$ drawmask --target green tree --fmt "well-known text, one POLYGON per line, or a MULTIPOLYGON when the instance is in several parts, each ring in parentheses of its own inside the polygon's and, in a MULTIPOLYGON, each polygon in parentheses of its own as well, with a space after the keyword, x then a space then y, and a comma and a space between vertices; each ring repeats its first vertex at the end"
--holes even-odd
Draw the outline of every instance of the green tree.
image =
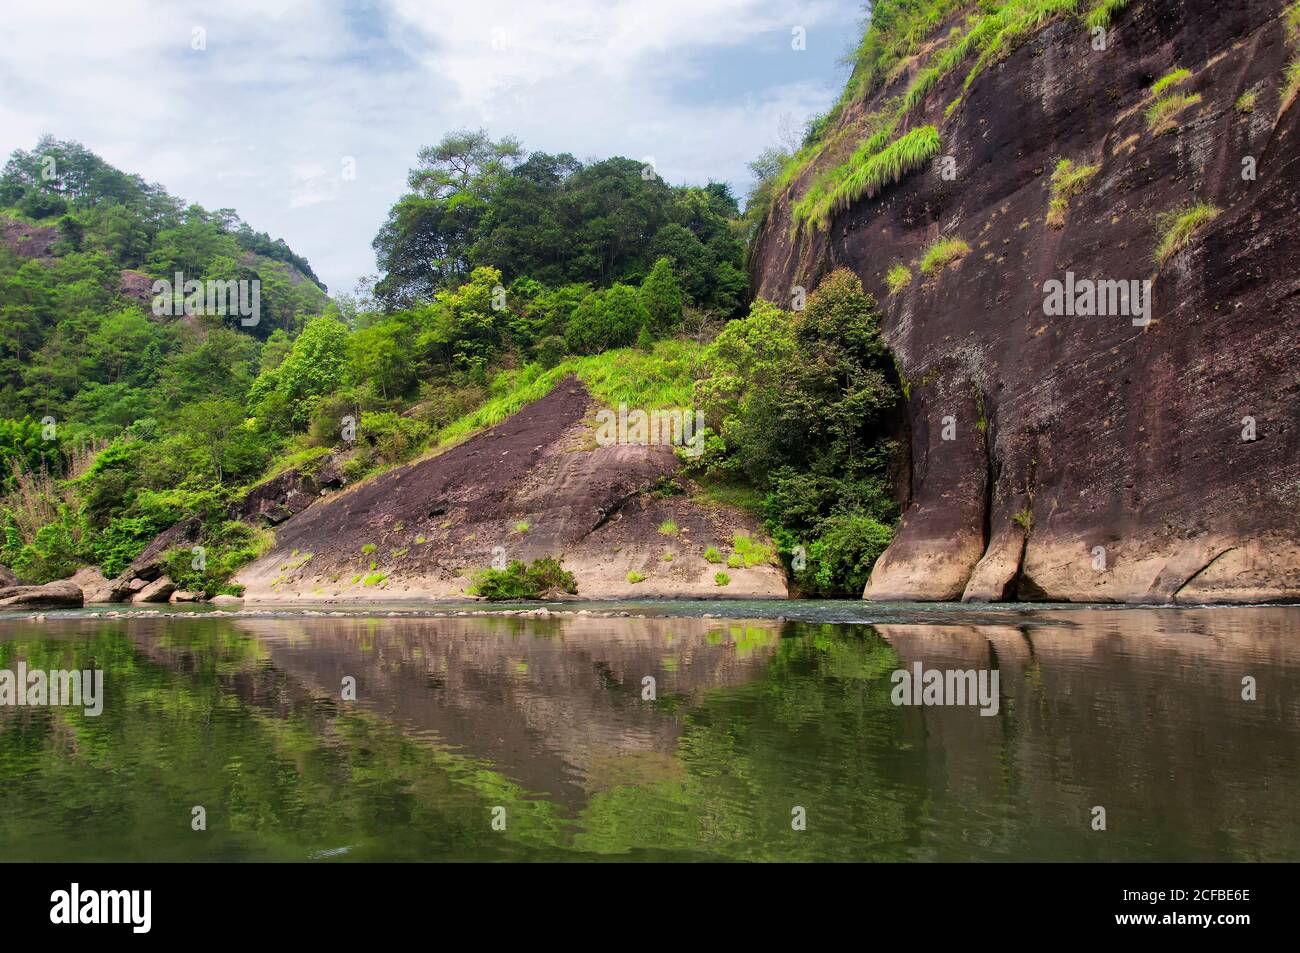
POLYGON ((524 155, 518 142, 508 137, 494 141, 483 131, 460 130, 448 134, 437 144, 419 149, 418 163, 407 178, 411 191, 396 203, 373 243, 377 260, 386 276, 376 285, 376 295, 393 307, 429 299, 435 292, 469 275, 474 263, 470 252, 480 223, 487 210, 489 197, 497 184, 524 155))
POLYGON ((308 321, 289 354, 279 366, 261 373, 250 388, 249 402, 259 416, 277 404, 288 409, 289 418, 294 428, 305 429, 315 405, 324 396, 342 385, 345 381, 349 355, 349 332, 345 326, 330 317, 319 317, 308 321))
POLYGON ((570 347, 574 352, 592 354, 632 344, 641 328, 647 324, 649 317, 636 290, 628 285, 616 284, 605 292, 594 292, 586 297, 571 317, 565 336, 570 347))
POLYGON ((257 436, 246 428, 243 410, 240 404, 230 399, 215 399, 190 404, 181 409, 179 423, 181 432, 193 451, 206 458, 210 464, 216 484, 223 483, 231 473, 246 475, 256 472, 265 455, 260 452, 257 436))
POLYGON ((649 316, 653 331, 660 334, 674 332, 681 326, 685 295, 673 271, 671 261, 666 258, 659 258, 640 287, 641 302, 649 316))
POLYGON ((26 419, 0 419, 0 488, 8 489, 12 487, 16 473, 37 471, 43 468, 56 475, 61 469, 62 459, 57 441, 44 439, 44 428, 38 420, 26 419))
POLYGON ((880 332, 877 305, 852 273, 841 268, 823 279, 800 314, 791 314, 767 302, 755 301, 748 316, 727 326, 704 352, 705 379, 696 384, 696 399, 717 434, 699 465, 749 481, 765 492, 762 508, 766 524, 785 554, 802 545, 809 563, 796 579, 806 593, 827 596, 859 595, 872 566, 888 542, 897 513, 886 473, 897 449, 890 438, 889 418, 901 397, 889 378, 889 355, 880 332))

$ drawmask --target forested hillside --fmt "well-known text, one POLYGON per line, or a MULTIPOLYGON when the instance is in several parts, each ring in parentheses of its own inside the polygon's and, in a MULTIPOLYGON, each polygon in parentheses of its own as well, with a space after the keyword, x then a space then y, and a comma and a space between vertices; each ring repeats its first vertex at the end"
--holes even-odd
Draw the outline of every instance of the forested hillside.
POLYGON ((84 564, 118 576, 159 533, 184 521, 201 526, 162 558, 168 574, 181 588, 210 594, 227 591, 233 570, 271 545, 273 532, 238 504, 276 473, 310 474, 327 463, 347 486, 495 423, 575 373, 598 400, 644 407, 699 406, 709 414, 707 452, 689 461, 695 490, 762 514, 787 561, 800 552, 796 568, 806 592, 847 593, 859 587, 890 534, 895 508, 887 477, 886 419, 896 402, 873 302, 847 272, 811 298, 804 316, 759 301, 746 316, 745 223, 727 185, 671 186, 643 163, 619 157, 584 165, 568 155, 527 154, 516 141, 460 131, 425 149, 373 243, 383 275, 373 286, 329 300, 300 255, 242 223, 231 209, 210 212, 111 167, 79 145, 48 139, 11 158, 0 181, 5 243, 0 249, 0 467, 5 489, 1 562, 30 584, 65 577, 84 564), (202 281, 260 281, 261 316, 252 326, 229 314, 155 314, 153 282, 179 274, 202 281), (202 544, 206 560, 195 564, 190 543, 202 544))

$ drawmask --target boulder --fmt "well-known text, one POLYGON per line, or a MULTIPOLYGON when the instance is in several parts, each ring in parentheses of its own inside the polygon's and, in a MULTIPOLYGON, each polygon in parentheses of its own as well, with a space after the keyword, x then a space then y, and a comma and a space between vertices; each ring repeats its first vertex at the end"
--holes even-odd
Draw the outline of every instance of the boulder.
POLYGON ((172 526, 155 537, 119 578, 140 578, 151 582, 163 574, 161 559, 168 551, 181 546, 188 546, 198 541, 202 526, 198 517, 191 517, 172 526))
POLYGON ((171 595, 169 600, 171 603, 192 602, 198 602, 202 600, 203 594, 199 592, 180 590, 176 590, 171 595))
POLYGON ((132 598, 132 603, 157 603, 166 602, 177 587, 168 576, 163 576, 158 579, 149 583, 139 590, 132 598))
POLYGON ((19 581, 12 571, 0 564, 0 587, 10 587, 19 585, 19 581))
POLYGON ((85 603, 104 603, 116 601, 115 596, 116 590, 113 581, 105 577, 97 567, 83 567, 71 576, 68 581, 78 586, 82 590, 85 603))
POLYGON ((213 597, 210 601, 213 605, 233 605, 242 604, 242 598, 230 595, 222 594, 213 597))
POLYGON ((230 518, 248 521, 260 520, 271 527, 280 524, 308 507, 329 490, 341 488, 344 484, 343 464, 349 455, 346 451, 335 451, 301 467, 290 469, 276 475, 251 488, 241 500, 229 509, 230 518))
POLYGON ((80 608, 84 603, 84 596, 81 588, 69 580, 61 580, 38 586, 13 586, 0 588, 0 607, 11 608, 55 609, 62 608, 80 608))
POLYGON ((131 298, 145 304, 151 304, 154 298, 152 276, 132 269, 126 269, 121 271, 118 291, 121 296, 131 298))

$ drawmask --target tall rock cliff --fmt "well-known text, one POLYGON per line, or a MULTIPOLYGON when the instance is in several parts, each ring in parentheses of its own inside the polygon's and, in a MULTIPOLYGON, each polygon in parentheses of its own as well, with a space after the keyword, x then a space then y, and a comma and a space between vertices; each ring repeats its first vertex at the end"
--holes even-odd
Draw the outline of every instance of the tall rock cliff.
POLYGON ((1300 599, 1300 146, 1300 115, 1285 74, 1300 48, 1300 5, 1260 0, 1160 0, 962 4, 917 0, 934 21, 843 104, 770 209, 754 248, 750 273, 757 295, 782 303, 834 267, 850 267, 883 304, 885 333, 905 382, 910 430, 910 488, 901 530, 872 573, 867 599, 1237 602, 1300 599), (1084 293, 1093 282, 1133 283, 1101 286, 1100 307, 1084 293))

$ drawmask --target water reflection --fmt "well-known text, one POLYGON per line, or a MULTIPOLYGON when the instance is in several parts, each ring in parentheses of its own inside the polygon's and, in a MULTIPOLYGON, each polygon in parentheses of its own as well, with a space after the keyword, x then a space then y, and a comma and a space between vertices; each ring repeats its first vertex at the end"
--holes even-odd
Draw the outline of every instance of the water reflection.
POLYGON ((527 859, 556 858, 899 859, 1295 859, 1299 839, 1300 609, 920 612, 873 625, 687 618, 75 618, 0 622, 0 665, 107 669, 105 711, 96 719, 69 709, 0 708, 0 857, 7 859, 527 859), (897 707, 890 702, 890 672, 916 662, 931 668, 998 668, 1001 698, 997 717, 981 717, 975 707, 897 707), (1094 805, 1107 808, 1107 831, 1089 828, 1094 805), (207 831, 190 830, 194 805, 207 810, 207 831), (1256 679, 1258 700, 1242 701, 1242 678, 1256 679), (492 808, 505 807, 506 830, 491 829, 492 808), (357 701, 340 698, 347 677, 356 679, 357 701), (794 808, 807 812, 807 830, 791 829, 794 808))

